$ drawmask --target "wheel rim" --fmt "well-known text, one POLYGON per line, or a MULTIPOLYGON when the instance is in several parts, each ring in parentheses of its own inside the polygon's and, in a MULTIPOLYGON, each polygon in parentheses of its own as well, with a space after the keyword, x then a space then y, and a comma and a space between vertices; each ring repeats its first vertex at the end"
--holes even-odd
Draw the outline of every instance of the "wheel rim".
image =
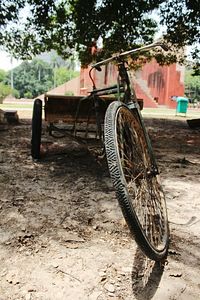
POLYGON ((119 108, 116 117, 115 131, 116 133, 116 140, 118 147, 118 153, 120 160, 120 165, 124 180, 127 197, 129 197, 129 201, 134 214, 143 234, 149 245, 157 251, 162 251, 166 246, 168 231, 167 219, 164 195, 152 165, 150 157, 147 151, 146 141, 140 124, 135 115, 134 118, 132 112, 123 106, 119 108))

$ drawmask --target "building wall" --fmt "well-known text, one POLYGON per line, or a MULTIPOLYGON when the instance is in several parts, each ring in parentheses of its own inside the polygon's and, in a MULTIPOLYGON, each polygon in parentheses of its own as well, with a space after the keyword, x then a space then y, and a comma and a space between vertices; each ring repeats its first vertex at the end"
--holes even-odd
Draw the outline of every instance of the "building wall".
POLYGON ((152 96, 156 100, 159 105, 165 105, 168 107, 174 108, 177 104, 171 100, 171 96, 184 96, 184 84, 183 80, 184 76, 184 69, 180 68, 178 64, 173 64, 169 66, 161 66, 154 60, 144 65, 141 71, 141 78, 146 81, 148 87, 152 96))
MULTIPOLYGON (((94 83, 97 88, 101 88, 106 87, 106 86, 115 84, 117 80, 117 73, 116 66, 109 64, 110 65, 100 67, 103 70, 99 71, 98 71, 94 69, 92 70, 91 75, 94 81, 94 83)), ((86 68, 82 68, 80 72, 80 90, 81 94, 85 95, 93 89, 93 84, 91 80, 89 75, 90 67, 86 68)))
MULTIPOLYGON (((171 98, 173 96, 184 96, 184 84, 183 80, 184 76, 184 68, 183 68, 176 64, 173 64, 169 66, 160 66, 154 59, 151 62, 144 65, 139 71, 132 73, 132 84, 134 84, 135 89, 137 98, 143 99, 144 103, 144 107, 150 107, 155 108, 162 105, 172 108, 176 108, 176 102, 172 101, 171 98)), ((87 95, 93 88, 93 84, 91 80, 89 75, 90 67, 86 68, 82 68, 80 72, 80 77, 75 78, 68 82, 48 92, 48 94, 56 94, 65 95, 69 92, 73 92, 74 95, 87 95)), ((117 81, 117 71, 115 65, 110 64, 106 66, 102 66, 102 71, 92 70, 91 74, 94 81, 95 86, 98 88, 102 88, 106 86, 115 84, 117 81)))
POLYGON ((60 86, 53 89, 48 92, 50 94, 59 94, 64 95, 69 93, 73 93, 75 95, 79 95, 80 91, 80 78, 79 76, 61 85, 60 86))
MULTIPOLYGON (((171 100, 171 96, 184 96, 184 90, 183 75, 184 69, 179 67, 176 63, 169 66, 160 66, 154 59, 151 62, 144 65, 139 71, 135 72, 132 80, 135 88, 137 97, 144 99, 144 107, 158 107, 158 105, 164 105, 168 107, 172 108, 176 107, 176 103, 171 100)), ((100 88, 105 86, 115 84, 117 77, 116 67, 113 65, 108 65, 107 67, 103 66, 101 72, 94 70, 92 72, 93 79, 96 86, 100 88)), ((89 77, 89 69, 87 68, 85 69, 81 69, 80 76, 80 94, 85 95, 92 89, 92 83, 89 77)))
MULTIPOLYGON (((80 95, 80 78, 79 76, 55 88, 48 91, 47 94, 56 95, 66 95, 72 93, 73 93, 74 96, 80 95)), ((44 94, 40 95, 37 97, 43 100, 44 98, 44 94)))

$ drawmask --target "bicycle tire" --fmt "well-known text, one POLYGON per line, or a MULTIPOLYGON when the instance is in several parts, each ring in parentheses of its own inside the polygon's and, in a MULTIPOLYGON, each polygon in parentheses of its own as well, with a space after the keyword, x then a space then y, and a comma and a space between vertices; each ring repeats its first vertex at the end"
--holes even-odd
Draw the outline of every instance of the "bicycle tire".
POLYGON ((40 99, 36 99, 34 102, 33 108, 32 123, 32 128, 31 147, 31 154, 34 159, 39 159, 40 157, 40 150, 41 140, 42 122, 42 102, 40 99))
POLYGON ((109 171, 114 187, 116 191, 116 195, 124 217, 132 235, 134 236, 136 242, 143 252, 152 260, 159 261, 167 256, 169 244, 169 230, 166 204, 164 194, 157 175, 151 171, 153 169, 151 157, 144 132, 138 116, 138 111, 132 112, 126 105, 119 101, 115 101, 109 105, 105 116, 104 129, 105 147, 109 171))

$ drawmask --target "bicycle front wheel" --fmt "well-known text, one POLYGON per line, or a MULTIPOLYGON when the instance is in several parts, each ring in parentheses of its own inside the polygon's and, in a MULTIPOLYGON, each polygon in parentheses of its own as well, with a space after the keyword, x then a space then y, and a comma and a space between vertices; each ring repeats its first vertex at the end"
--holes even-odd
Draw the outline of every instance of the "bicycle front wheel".
POLYGON ((137 243, 146 255, 152 259, 158 261, 164 258, 167 254, 169 243, 169 233, 166 204, 164 194, 158 179, 151 157, 144 132, 139 119, 137 111, 133 112, 123 103, 117 101, 110 104, 105 115, 105 126, 104 130, 106 155, 110 174, 122 212, 131 232, 134 236, 137 243))

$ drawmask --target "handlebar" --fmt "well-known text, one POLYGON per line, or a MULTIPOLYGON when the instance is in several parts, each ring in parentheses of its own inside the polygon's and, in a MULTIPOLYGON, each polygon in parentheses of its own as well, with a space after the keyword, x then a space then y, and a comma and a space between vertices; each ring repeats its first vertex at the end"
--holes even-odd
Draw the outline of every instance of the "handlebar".
POLYGON ((111 57, 102 61, 96 63, 91 66, 93 68, 97 68, 114 60, 116 60, 122 57, 129 55, 133 53, 135 53, 143 51, 147 51, 158 46, 160 46, 164 51, 168 51, 169 49, 167 45, 163 43, 159 42, 156 42, 151 44, 138 48, 127 51, 121 53, 115 54, 111 57))

